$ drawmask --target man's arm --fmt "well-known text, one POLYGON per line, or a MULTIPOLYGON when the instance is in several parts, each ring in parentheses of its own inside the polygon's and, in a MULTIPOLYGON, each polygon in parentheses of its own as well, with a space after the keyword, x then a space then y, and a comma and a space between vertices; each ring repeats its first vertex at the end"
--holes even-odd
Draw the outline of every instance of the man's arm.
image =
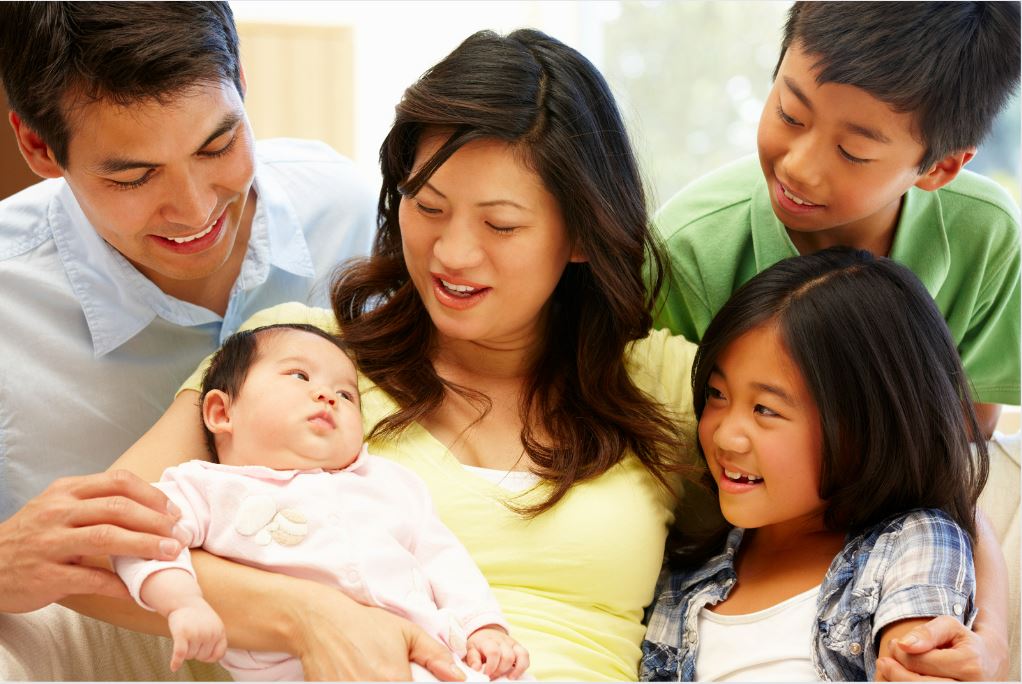
POLYGON ((971 631, 952 618, 940 617, 914 629, 891 645, 889 658, 880 658, 877 662, 877 676, 889 681, 939 678, 963 681, 992 681, 1005 679, 1008 671, 1007 618, 1007 568, 997 539, 987 517, 977 508, 977 536, 974 552, 976 575, 976 602, 978 613, 971 631))

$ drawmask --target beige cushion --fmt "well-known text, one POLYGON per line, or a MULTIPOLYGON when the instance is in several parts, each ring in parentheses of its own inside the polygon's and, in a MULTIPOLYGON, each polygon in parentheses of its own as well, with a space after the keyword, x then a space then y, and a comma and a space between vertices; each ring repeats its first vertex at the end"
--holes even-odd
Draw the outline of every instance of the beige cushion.
POLYGON ((134 681, 157 680, 188 681, 230 681, 230 677, 220 666, 189 661, 175 674, 169 668, 172 644, 170 639, 125 630, 81 615, 55 604, 34 612, 23 614, 0 614, 0 680, 47 681, 134 681))
POLYGON ((990 475, 986 486, 979 499, 979 505, 990 519, 1002 546, 1008 570, 1009 591, 1008 604, 1010 669, 1009 680, 1020 681, 1020 528, 1020 476, 1022 472, 1020 457, 1020 433, 1009 435, 995 433, 994 439, 989 443, 990 461, 990 475))

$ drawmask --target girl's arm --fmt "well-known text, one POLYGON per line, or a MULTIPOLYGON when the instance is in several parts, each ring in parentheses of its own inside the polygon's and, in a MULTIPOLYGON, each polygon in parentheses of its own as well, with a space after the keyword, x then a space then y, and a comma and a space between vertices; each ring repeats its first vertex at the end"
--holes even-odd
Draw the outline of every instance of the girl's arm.
MULTIPOLYGON (((284 651, 300 657, 308 679, 410 679, 409 661, 420 663, 446 682, 464 679, 447 650, 410 622, 379 609, 363 606, 336 589, 318 583, 251 568, 196 550, 192 557, 204 595, 225 623, 230 646, 251 650, 284 651)), ((181 391, 165 415, 110 468, 131 471, 147 481, 157 481, 164 469, 195 458, 208 460, 196 391, 181 391)), ((64 604, 80 612, 125 627, 157 634, 168 635, 166 621, 129 601, 93 596, 69 598, 64 604)), ((106 559, 98 560, 108 567, 106 559)))

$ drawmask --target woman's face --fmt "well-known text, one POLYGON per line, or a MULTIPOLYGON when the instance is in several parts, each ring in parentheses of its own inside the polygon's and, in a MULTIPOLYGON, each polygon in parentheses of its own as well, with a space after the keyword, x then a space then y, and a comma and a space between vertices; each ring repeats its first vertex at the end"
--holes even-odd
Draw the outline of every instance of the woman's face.
MULTIPOLYGON (((472 342, 498 349, 524 348, 538 342, 543 311, 568 262, 583 260, 572 250, 559 206, 536 173, 525 165, 509 144, 494 140, 477 140, 464 145, 440 167, 414 197, 402 197, 399 214, 404 260, 413 282, 441 337, 472 342)), ((442 145, 447 136, 424 135, 418 146, 412 175, 442 145)))

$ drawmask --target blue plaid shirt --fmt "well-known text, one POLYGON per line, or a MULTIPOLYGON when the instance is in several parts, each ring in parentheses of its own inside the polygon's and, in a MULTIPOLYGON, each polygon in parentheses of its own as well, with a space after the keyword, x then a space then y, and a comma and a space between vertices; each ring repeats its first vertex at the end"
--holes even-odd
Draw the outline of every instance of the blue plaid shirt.
MULTIPOLYGON (((817 616, 811 635, 813 665, 820 680, 869 681, 874 677, 878 637, 883 628, 902 619, 950 615, 971 626, 976 611, 974 606, 975 580, 971 542, 966 532, 940 510, 920 509, 888 520, 850 539, 831 564, 821 586, 817 602, 817 616)), ((694 571, 670 573, 665 569, 658 584, 655 603, 651 606, 639 678, 644 681, 694 681, 699 637, 696 623, 701 609, 724 600, 737 579, 733 562, 745 531, 737 528, 730 532, 723 552, 694 571)))

